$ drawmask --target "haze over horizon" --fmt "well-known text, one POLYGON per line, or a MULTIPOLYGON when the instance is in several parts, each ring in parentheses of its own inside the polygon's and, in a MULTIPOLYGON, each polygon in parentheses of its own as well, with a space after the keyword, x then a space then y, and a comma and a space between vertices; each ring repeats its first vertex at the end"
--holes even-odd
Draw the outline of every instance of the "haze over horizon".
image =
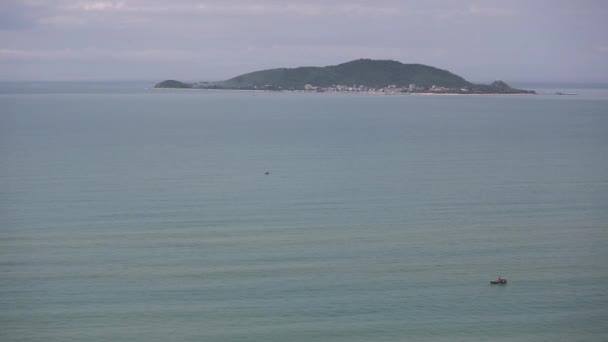
POLYGON ((80 0, 5 0, 0 5, 0 80, 155 80, 170 79, 193 80, 222 80, 247 72, 277 67, 322 66, 338 64, 359 58, 390 59, 406 63, 421 63, 448 70, 472 82, 485 82, 500 79, 510 82, 608 82, 608 1, 437 1, 427 2, 386 0, 372 1, 292 1, 262 0, 258 1, 182 0, 171 1, 151 0, 90 1, 80 0))

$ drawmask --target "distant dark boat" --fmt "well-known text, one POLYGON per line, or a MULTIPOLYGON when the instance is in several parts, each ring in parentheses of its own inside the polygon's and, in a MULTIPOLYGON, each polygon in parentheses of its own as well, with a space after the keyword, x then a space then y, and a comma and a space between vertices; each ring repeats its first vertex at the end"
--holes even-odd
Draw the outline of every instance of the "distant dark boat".
POLYGON ((266 174, 264 175, 269 175, 271 173, 268 171, 264 173, 266 174))
POLYGON ((499 284, 502 285, 507 284, 507 279, 499 277, 498 278, 490 281, 490 284, 495 285, 499 284))

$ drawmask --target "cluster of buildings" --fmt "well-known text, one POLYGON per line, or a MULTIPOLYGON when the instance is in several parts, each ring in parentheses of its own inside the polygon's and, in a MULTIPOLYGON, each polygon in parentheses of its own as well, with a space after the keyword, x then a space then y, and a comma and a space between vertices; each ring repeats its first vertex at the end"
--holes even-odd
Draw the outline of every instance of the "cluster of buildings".
POLYGON ((304 87, 304 91, 311 92, 347 92, 366 93, 389 94, 412 93, 470 93, 471 90, 467 88, 455 88, 439 87, 434 85, 430 87, 426 87, 414 84, 410 84, 406 86, 389 85, 385 87, 377 88, 369 87, 361 85, 345 86, 347 85, 334 85, 327 87, 323 87, 306 84, 304 87))

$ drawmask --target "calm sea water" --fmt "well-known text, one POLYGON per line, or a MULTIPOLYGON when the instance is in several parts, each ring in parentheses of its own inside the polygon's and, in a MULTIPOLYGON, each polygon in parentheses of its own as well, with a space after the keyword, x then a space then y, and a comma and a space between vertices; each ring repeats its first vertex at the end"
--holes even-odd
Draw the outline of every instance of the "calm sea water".
POLYGON ((15 341, 597 341, 608 341, 608 94, 605 89, 580 90, 576 96, 380 96, 243 92, 150 90, 147 83, 0 83, 0 341, 15 341), (508 286, 489 286, 489 280, 499 275, 509 278, 508 286))

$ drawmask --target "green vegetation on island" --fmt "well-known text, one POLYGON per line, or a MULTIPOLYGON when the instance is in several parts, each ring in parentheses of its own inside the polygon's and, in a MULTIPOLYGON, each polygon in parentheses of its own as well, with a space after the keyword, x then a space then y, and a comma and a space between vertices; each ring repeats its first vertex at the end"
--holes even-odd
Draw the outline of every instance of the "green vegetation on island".
POLYGON ((247 73, 224 81, 214 82, 202 82, 190 84, 173 80, 169 80, 156 84, 156 88, 230 89, 241 90, 282 90, 328 92, 342 91, 355 92, 406 93, 451 93, 474 94, 501 94, 534 93, 533 91, 512 88, 502 81, 497 81, 488 85, 480 85, 469 82, 463 78, 448 71, 421 64, 405 64, 391 60, 382 60, 360 59, 333 66, 317 67, 279 68, 247 73))
POLYGON ((159 83, 155 85, 155 88, 192 88, 193 86, 192 84, 184 83, 179 81, 173 80, 166 80, 164 81, 159 83))

